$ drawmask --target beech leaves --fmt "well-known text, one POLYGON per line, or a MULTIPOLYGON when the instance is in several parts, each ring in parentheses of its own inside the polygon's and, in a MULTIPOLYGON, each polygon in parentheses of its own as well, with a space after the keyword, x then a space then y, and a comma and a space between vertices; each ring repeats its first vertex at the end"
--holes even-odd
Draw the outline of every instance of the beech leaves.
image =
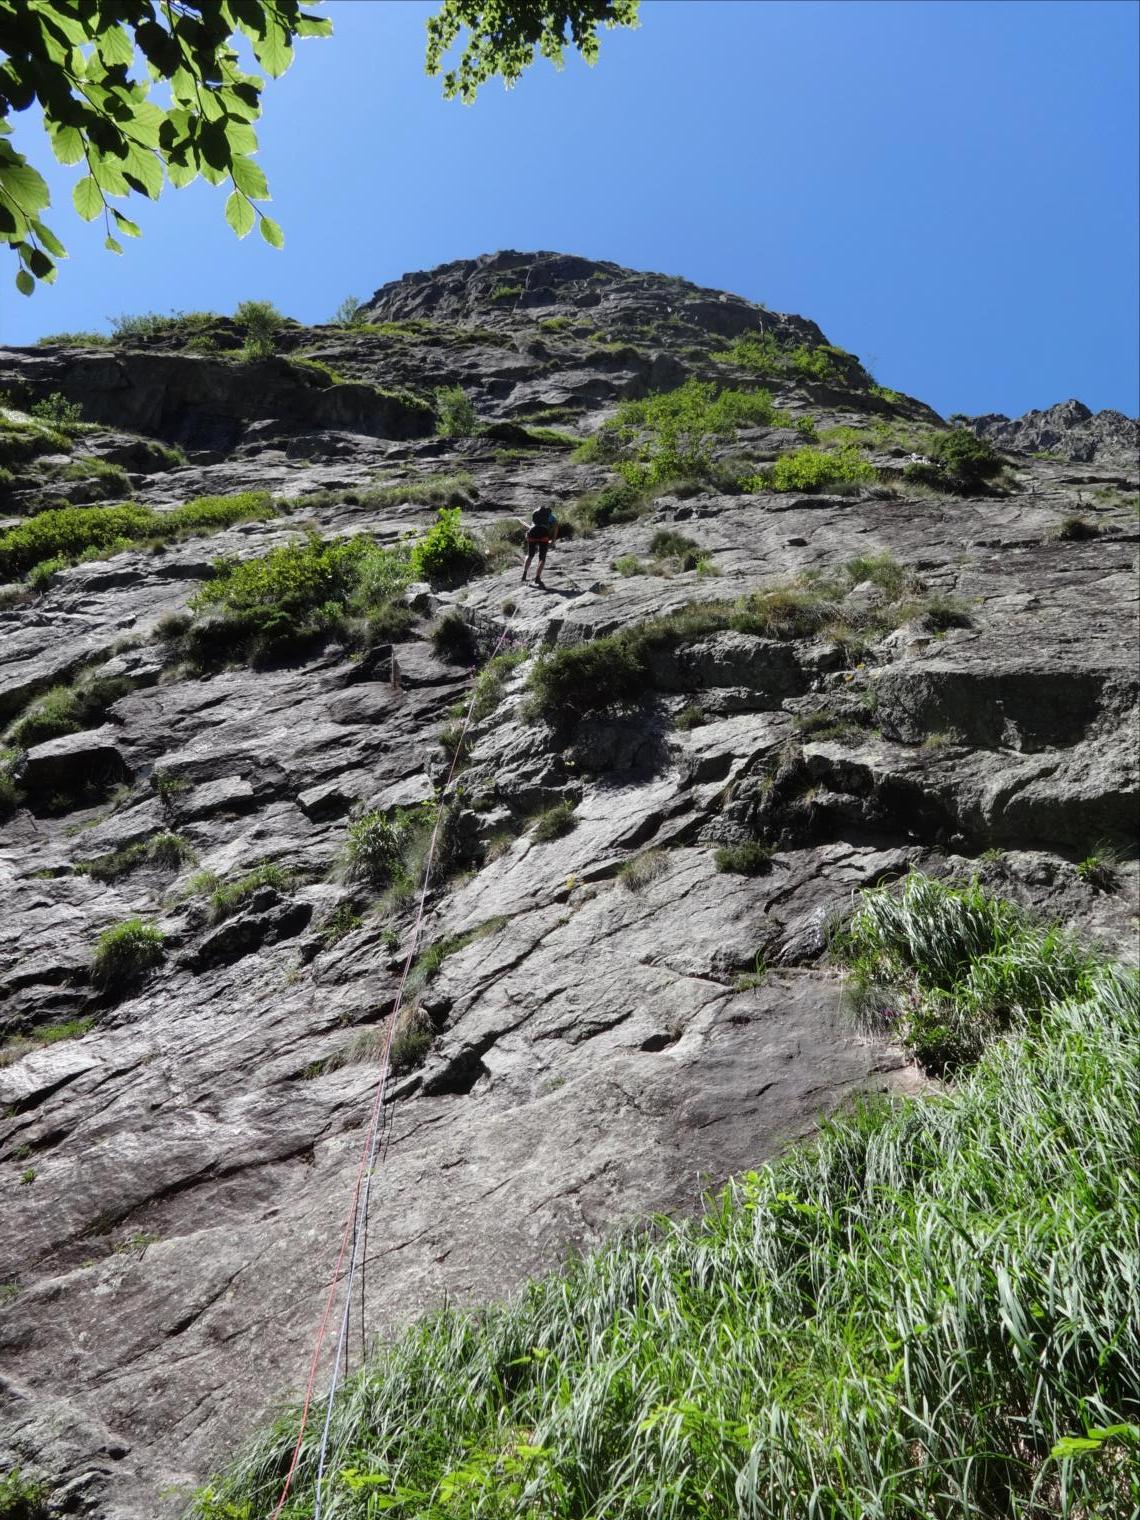
POLYGON ((121 254, 120 236, 139 237, 141 229, 109 201, 134 194, 157 200, 166 182, 180 189, 200 176, 212 184, 232 186, 225 203, 225 219, 239 238, 258 226, 263 240, 276 249, 284 245, 282 229, 259 206, 270 197, 265 173, 255 158, 263 79, 241 71, 235 45, 243 35, 264 72, 275 79, 289 67, 297 38, 329 36, 333 27, 329 19, 302 10, 300 0, 192 0, 173 7, 154 0, 0 0, 0 238, 18 257, 17 290, 31 296, 38 281, 52 282, 66 249, 40 216, 51 204, 46 180, 13 145, 9 116, 38 102, 54 155, 62 164, 84 166, 71 194, 75 211, 85 222, 105 218, 105 248, 121 254), (154 84, 163 85, 164 107, 149 96, 154 84))

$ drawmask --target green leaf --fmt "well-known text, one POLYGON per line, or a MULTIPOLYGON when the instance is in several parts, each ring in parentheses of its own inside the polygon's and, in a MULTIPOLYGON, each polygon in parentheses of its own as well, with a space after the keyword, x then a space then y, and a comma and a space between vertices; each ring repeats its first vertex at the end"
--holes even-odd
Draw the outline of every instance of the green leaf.
POLYGON ((193 182, 198 176, 198 169, 195 163, 189 160, 185 162, 170 158, 167 163, 167 176, 171 184, 176 188, 181 188, 193 182))
POLYGON ((254 210, 245 196, 239 190, 233 190, 227 200, 225 210, 226 220, 239 238, 244 238, 252 229, 256 218, 254 210))
POLYGON ((51 131, 51 142, 54 154, 60 163, 67 165, 79 162, 84 157, 84 140, 79 130, 73 126, 63 126, 51 131))
POLYGON ((130 188, 117 158, 111 155, 93 151, 90 155, 89 160, 92 176, 99 189, 106 194, 117 195, 126 195, 130 188))
POLYGON ((73 202, 76 210, 82 219, 90 221, 96 218, 103 209, 103 197, 98 184, 94 177, 89 175, 78 181, 73 190, 73 202))
POLYGON ((283 232, 278 223, 268 216, 262 215, 259 224, 259 228, 262 238, 271 246, 278 249, 283 248, 285 240, 283 232))
POLYGON ((1051 1451, 1051 1457, 1056 1460, 1068 1459, 1088 1453, 1100 1450, 1103 1443, 1101 1440, 1081 1437, 1064 1437, 1055 1443, 1051 1451))
POLYGON ((113 236, 109 235, 105 238, 104 247, 108 250, 120 255, 123 253, 123 247, 113 236))
POLYGON ((253 49, 258 61, 272 77, 278 77, 286 71, 292 62, 293 54, 288 32, 280 26, 272 15, 266 14, 264 19, 266 29, 263 36, 253 36, 253 49))
POLYGON ((302 37, 313 36, 321 37, 332 35, 333 31, 333 24, 331 19, 303 12, 298 15, 296 26, 297 35, 302 37))
POLYGON ((64 246, 51 230, 42 222, 34 219, 30 227, 49 254, 56 258, 64 258, 68 256, 64 246))
POLYGON ((126 235, 137 238, 142 236, 141 229, 135 223, 115 208, 111 208, 112 214, 119 229, 126 235))
POLYGON ((120 25, 111 25, 98 35, 97 40, 98 50, 104 62, 109 66, 120 65, 128 67, 132 64, 134 57, 134 47, 130 36, 120 25))
POLYGON ((31 216, 50 205, 50 193, 45 181, 39 173, 5 145, 4 152, 0 157, 0 188, 26 216, 31 216))
POLYGON ((54 268, 53 260, 42 250, 33 247, 28 250, 23 260, 32 274, 39 279, 45 279, 49 278, 54 268))
POLYGON ((234 159, 231 172, 235 186, 251 200, 266 200, 270 198, 267 179, 259 164, 248 158, 239 156, 234 159))
POLYGON ((17 289, 25 296, 31 296, 34 292, 35 286, 35 282, 32 276, 22 268, 16 274, 15 281, 17 289))
POLYGON ((153 153, 144 149, 132 148, 128 155, 123 172, 129 184, 151 199, 157 199, 163 189, 163 170, 161 162, 153 153))

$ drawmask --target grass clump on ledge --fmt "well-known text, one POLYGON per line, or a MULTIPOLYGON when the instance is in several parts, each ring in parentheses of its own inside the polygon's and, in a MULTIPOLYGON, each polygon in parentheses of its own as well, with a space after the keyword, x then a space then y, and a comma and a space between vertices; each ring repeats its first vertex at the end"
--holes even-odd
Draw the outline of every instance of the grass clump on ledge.
POLYGON ((26 749, 52 739, 98 726, 104 722, 108 708, 131 690, 131 681, 122 677, 96 676, 79 679, 74 685, 53 687, 30 703, 21 716, 14 721, 7 731, 6 741, 18 749, 26 749))
POLYGON ((149 866, 175 870, 195 860, 195 852, 182 836, 169 832, 162 832, 87 861, 78 862, 75 869, 78 874, 88 875, 98 881, 109 882, 135 871, 149 866))
POLYGON ((850 972, 849 1000, 860 1019, 900 1041, 926 1069, 936 1074, 959 1069, 976 1060, 983 1047, 1018 1018, 1032 1018, 1038 1010, 1067 997, 1090 997, 1098 977, 1098 961, 1062 930, 1036 921, 1016 905, 987 893, 977 882, 959 889, 914 872, 897 892, 885 887, 864 893, 861 908, 835 943, 834 951, 850 972))
POLYGON ((725 630, 767 638, 795 640, 819 636, 855 650, 914 618, 927 616, 936 628, 968 625, 969 613, 949 598, 921 596, 922 584, 914 573, 885 553, 857 556, 829 575, 810 571, 796 580, 728 602, 694 603, 677 611, 586 642, 557 649, 538 658, 529 677, 530 715, 554 724, 572 722, 590 713, 637 706, 655 692, 657 660, 677 647, 725 630), (843 600, 856 585, 869 581, 883 594, 874 604, 847 609, 843 600))
POLYGON ((536 818, 531 830, 531 837, 537 842, 549 842, 565 836, 576 827, 575 804, 570 801, 563 801, 540 813, 536 818))
POLYGON ((135 916, 105 931, 97 939, 90 973, 93 984, 101 990, 108 993, 122 989, 140 978, 144 972, 160 964, 164 957, 164 936, 157 926, 135 916))
POLYGON ((718 872, 751 876, 766 874, 771 868, 773 848, 761 841, 751 840, 737 844, 722 846, 715 851, 714 860, 718 872))
POLYGON ((61 567, 82 559, 120 552, 144 541, 158 542, 219 531, 236 523, 271 518, 277 514, 268 492, 248 491, 229 496, 199 498, 164 513, 132 502, 116 506, 71 506, 46 510, 0 535, 0 579, 11 579, 49 561, 61 567))
MULTIPOLYGON (((278 892, 286 890, 292 881, 291 873, 281 866, 268 862, 264 862, 234 881, 214 886, 210 894, 210 909, 213 922, 220 922, 240 912, 257 892, 266 887, 278 892)), ((213 879, 207 878, 208 884, 212 885, 213 879)))
MULTIPOLYGON (((1140 1492, 1137 1440, 1140 1333, 1135 1313, 1138 1188, 1134 1159, 1140 1020, 1135 975, 1102 969, 1081 996, 1028 1008, 955 1090, 894 1103, 873 1099, 718 1194, 698 1219, 660 1219, 530 1284, 509 1305, 443 1309, 411 1326, 344 1384, 332 1409, 323 1499, 329 1520, 360 1520, 379 1512, 405 1520, 441 1514, 619 1520, 998 1520, 1103 1520, 1132 1513, 1140 1492)), ((298 1420, 286 1415, 194 1501, 200 1520, 271 1513, 291 1456, 298 1420)), ((301 1515, 312 1507, 321 1421, 305 1435, 291 1500, 301 1515)))

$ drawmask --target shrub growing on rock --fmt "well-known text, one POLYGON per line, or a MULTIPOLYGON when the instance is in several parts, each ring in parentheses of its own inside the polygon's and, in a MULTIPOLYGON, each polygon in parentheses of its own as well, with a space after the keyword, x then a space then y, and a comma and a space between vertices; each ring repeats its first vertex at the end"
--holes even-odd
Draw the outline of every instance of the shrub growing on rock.
POLYGON ((378 810, 369 811, 348 825, 345 853, 350 879, 363 881, 374 887, 384 887, 397 883, 408 876, 407 858, 417 840, 431 826, 432 814, 428 808, 400 808, 389 814, 378 810))
POLYGON ((119 990, 136 980, 146 971, 160 964, 164 957, 164 937, 157 926, 136 916, 107 930, 99 936, 94 952, 91 973, 92 982, 104 992, 119 990))
POLYGON ((238 304, 233 317, 246 336, 240 356, 248 361, 270 357, 274 353, 276 335, 284 325, 285 319, 272 303, 264 300, 247 300, 238 304))
POLYGON ((110 881, 149 865, 175 870, 195 859, 194 850, 183 837, 173 833, 165 832, 154 835, 149 839, 135 842, 120 849, 77 864, 75 868, 78 873, 88 875, 99 881, 110 881))
POLYGON ((426 580, 436 585, 455 586, 477 574, 483 568, 485 557, 482 548, 462 529, 460 508, 439 508, 437 521, 411 549, 411 567, 414 578, 426 580))
POLYGON ((961 494, 982 490, 1003 470, 1003 461, 988 440, 977 436, 967 428, 959 427, 947 432, 933 435, 926 443, 926 451, 932 463, 912 462, 904 468, 905 477, 939 489, 961 494))
POLYGON ((810 447, 805 447, 779 457, 770 469, 763 471, 749 483, 752 489, 772 489, 778 492, 801 491, 809 493, 834 485, 868 483, 876 478, 875 468, 854 449, 847 448, 831 453, 810 447))
POLYGON ((436 389, 435 395, 437 416, 436 433, 442 437, 466 437, 474 435, 479 427, 473 404, 461 385, 436 389))
POLYGON ((446 614, 432 631, 431 639, 434 652, 443 659, 455 664, 470 665, 478 655, 474 631, 468 622, 457 612, 452 611, 446 614))

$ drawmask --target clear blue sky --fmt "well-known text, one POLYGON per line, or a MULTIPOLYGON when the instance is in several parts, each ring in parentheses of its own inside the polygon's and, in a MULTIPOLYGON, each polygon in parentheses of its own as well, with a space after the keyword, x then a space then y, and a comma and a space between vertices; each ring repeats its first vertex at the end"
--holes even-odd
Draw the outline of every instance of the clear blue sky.
MULTIPOLYGON (((685 277, 816 319, 831 339, 863 357, 881 381, 920 396, 942 410, 1021 412, 1075 395, 1093 407, 1138 411, 1138 7, 1129 0, 1012 0, 750 3, 746 0, 643 0, 641 29, 608 33, 593 71, 574 58, 560 76, 542 59, 512 92, 492 82, 472 108, 442 101, 439 83, 423 75, 423 22, 433 7, 410 0, 333 0, 334 39, 303 43, 291 72, 267 89, 261 153, 288 242, 283 253, 233 238, 222 217, 224 193, 201 185, 128 210, 146 234, 119 259, 101 249, 102 230, 80 224, 69 208, 73 171, 51 170, 56 225, 72 253, 55 287, 22 299, 5 269, 0 294, 0 341, 28 343, 44 332, 102 326, 110 313, 211 308, 229 312, 241 298, 267 297, 301 320, 326 320, 345 294, 365 295, 402 272, 505 247, 575 252, 685 277)), ((28 115, 16 118, 17 141, 47 173, 50 157, 28 115)))

